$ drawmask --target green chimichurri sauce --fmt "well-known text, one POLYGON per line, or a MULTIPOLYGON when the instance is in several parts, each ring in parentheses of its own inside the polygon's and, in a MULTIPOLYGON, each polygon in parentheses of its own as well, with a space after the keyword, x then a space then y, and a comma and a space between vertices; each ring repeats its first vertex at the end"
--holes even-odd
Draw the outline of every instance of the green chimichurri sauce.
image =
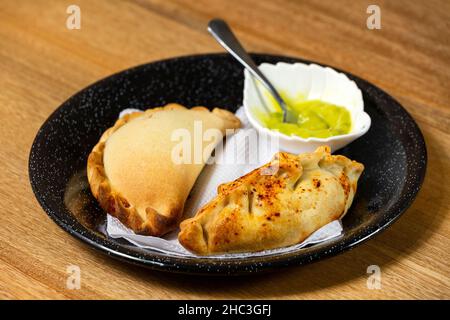
POLYGON ((346 134, 351 131, 352 124, 350 112, 346 108, 319 100, 289 99, 283 94, 281 94, 288 105, 288 114, 287 116, 288 122, 283 123, 281 108, 272 98, 268 99, 272 105, 272 110, 268 112, 264 112, 261 108, 253 108, 253 113, 262 125, 270 129, 276 130, 287 135, 296 135, 303 138, 313 137, 322 138, 346 134))

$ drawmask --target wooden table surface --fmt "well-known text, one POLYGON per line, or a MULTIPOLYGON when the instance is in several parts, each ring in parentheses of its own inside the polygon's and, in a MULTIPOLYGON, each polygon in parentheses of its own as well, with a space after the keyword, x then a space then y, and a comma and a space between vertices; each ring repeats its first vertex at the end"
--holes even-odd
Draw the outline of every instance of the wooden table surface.
POLYGON ((139 298, 161 299, 192 298, 214 299, 273 298, 303 299, 388 298, 450 298, 450 170, 450 2, 434 0, 410 1, 302 1, 288 0, 266 1, 235 0, 219 1, 198 0, 194 1, 141 0, 119 1, 75 1, 81 9, 81 30, 66 29, 67 7, 72 1, 1 0, 0 5, 0 200, 2 211, 0 218, 0 298, 139 298), (100 78, 141 63, 183 55, 223 51, 206 32, 206 23, 212 17, 223 17, 229 22, 250 51, 296 56, 332 65, 364 78, 387 91, 400 101, 417 121, 425 137, 429 161, 425 182, 415 202, 402 218, 382 234, 346 253, 311 265, 286 269, 276 273, 238 278, 204 278, 155 272, 115 261, 95 251, 60 229, 42 210, 31 191, 27 172, 28 156, 33 139, 38 129, 51 112, 71 95, 100 78), (373 2, 381 7, 381 30, 369 30, 366 26, 367 8, 373 2), (66 287, 68 265, 79 265, 81 272, 81 290, 71 290, 66 287), (377 265, 381 268, 382 286, 380 290, 367 289, 368 265, 377 265))

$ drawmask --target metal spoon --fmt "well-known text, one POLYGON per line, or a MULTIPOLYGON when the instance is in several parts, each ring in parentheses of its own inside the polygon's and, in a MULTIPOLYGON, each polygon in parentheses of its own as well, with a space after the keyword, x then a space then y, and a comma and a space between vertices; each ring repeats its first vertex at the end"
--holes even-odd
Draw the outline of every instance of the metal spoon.
POLYGON ((287 105, 286 103, 274 87, 258 68, 252 59, 242 46, 233 33, 225 21, 220 19, 212 19, 208 25, 208 30, 221 45, 236 59, 255 77, 264 85, 281 107, 283 112, 283 122, 286 122, 287 114, 287 105))

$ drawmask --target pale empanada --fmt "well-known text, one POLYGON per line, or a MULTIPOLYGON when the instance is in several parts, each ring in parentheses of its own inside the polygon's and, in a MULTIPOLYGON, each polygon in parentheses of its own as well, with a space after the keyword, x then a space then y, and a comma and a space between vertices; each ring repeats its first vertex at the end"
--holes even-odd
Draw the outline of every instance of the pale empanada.
POLYGON ((201 155, 209 156, 221 137, 226 133, 226 129, 238 128, 241 122, 231 112, 217 108, 211 111, 203 107, 188 108, 175 104, 171 104, 164 107, 151 109, 141 113, 132 113, 120 119, 105 132, 89 156, 87 166, 87 173, 92 193, 99 202, 101 207, 137 233, 147 235, 160 236, 176 228, 181 217, 185 201, 197 177, 205 164, 204 159, 193 154, 190 160, 181 160, 183 149, 175 148, 181 142, 176 140, 172 134, 179 128, 181 133, 192 134, 192 149, 183 150, 190 153, 200 140, 201 155), (206 139, 202 136, 209 129, 218 129, 219 135, 210 135, 206 139), (174 151, 179 153, 180 159, 174 159, 174 151))
POLYGON ((293 245, 301 242, 315 231, 332 221, 343 217, 351 205, 356 191, 358 179, 364 168, 361 164, 339 155, 330 155, 330 147, 318 147, 315 152, 296 155, 285 153, 277 153, 271 162, 232 182, 219 186, 217 197, 207 204, 192 218, 186 220, 181 223, 181 230, 178 237, 181 244, 187 249, 197 254, 203 255, 234 252, 253 252, 293 245))

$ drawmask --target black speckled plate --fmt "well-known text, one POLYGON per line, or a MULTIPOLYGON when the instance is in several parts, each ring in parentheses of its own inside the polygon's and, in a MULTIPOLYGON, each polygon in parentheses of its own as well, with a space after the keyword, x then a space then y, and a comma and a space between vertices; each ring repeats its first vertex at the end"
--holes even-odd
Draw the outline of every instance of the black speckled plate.
MULTIPOLYGON (((87 156, 103 131, 111 126, 124 108, 143 108, 175 102, 188 106, 200 105, 225 107, 234 112, 242 103, 243 68, 226 53, 183 57, 151 63, 120 72, 96 83, 81 91, 62 104, 48 119, 39 130, 32 147, 29 160, 29 174, 33 190, 40 204, 51 218, 67 232, 114 258, 159 270, 201 274, 240 274, 271 270, 285 266, 306 264, 344 251, 370 238, 391 224, 410 206, 421 186, 425 174, 427 157, 423 136, 411 116, 388 94, 367 82, 349 74, 363 92, 366 111, 372 119, 372 125, 368 133, 339 152, 364 164, 366 168, 359 182, 358 191, 351 208, 343 220, 344 234, 339 238, 303 249, 261 257, 220 259, 196 258, 182 258, 135 247, 123 240, 107 238, 99 230, 105 219, 105 215, 89 192, 85 171, 87 156)), ((296 62, 310 62, 293 58, 259 54, 253 56, 257 63, 296 62)))

